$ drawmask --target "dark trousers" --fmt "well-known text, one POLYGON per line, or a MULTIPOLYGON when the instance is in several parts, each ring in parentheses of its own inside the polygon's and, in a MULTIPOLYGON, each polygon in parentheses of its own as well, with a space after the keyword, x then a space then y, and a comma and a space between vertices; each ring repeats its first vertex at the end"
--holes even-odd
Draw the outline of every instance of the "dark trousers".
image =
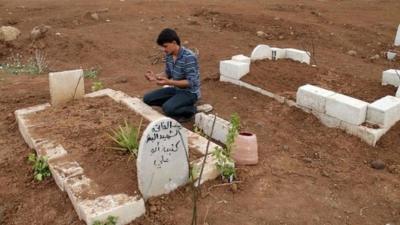
POLYGON ((161 106, 165 114, 170 117, 190 117, 196 113, 196 108, 194 105, 197 100, 197 95, 186 90, 183 90, 172 87, 166 87, 149 92, 144 95, 143 100, 146 104, 153 106, 161 106))

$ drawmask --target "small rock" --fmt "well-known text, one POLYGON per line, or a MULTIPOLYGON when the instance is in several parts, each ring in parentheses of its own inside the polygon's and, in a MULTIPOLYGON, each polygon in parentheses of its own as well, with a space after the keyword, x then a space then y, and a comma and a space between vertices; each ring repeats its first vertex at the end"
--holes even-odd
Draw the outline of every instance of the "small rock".
POLYGON ((281 19, 280 17, 274 17, 274 20, 277 21, 281 19))
POLYGON ((109 19, 104 20, 107 22, 108 22, 112 21, 109 19))
POLYGON ((392 61, 393 60, 395 59, 396 55, 396 53, 395 52, 391 52, 389 51, 385 54, 387 55, 387 59, 392 61))
POLYGON ((187 40, 183 42, 184 45, 188 45, 189 44, 189 40, 188 42, 187 40))
POLYGON ((278 38, 279 40, 283 40, 284 38, 283 34, 282 36, 281 34, 278 38))
POLYGON ((400 165, 391 165, 388 167, 388 171, 393 174, 400 174, 400 165))
POLYGON ((376 60, 380 58, 381 57, 377 54, 375 55, 370 57, 370 60, 376 60))
POLYGON ((329 173, 327 171, 323 170, 322 169, 321 174, 322 176, 326 177, 330 177, 329 173))
POLYGON ((50 26, 42 25, 38 25, 40 26, 35 26, 32 30, 30 34, 30 39, 34 41, 42 38, 45 37, 46 34, 51 27, 50 26))
POLYGON ((0 29, 0 41, 4 41, 7 42, 11 41, 16 40, 21 33, 20 30, 14 27, 10 26, 1 26, 0 29))
POLYGON ((310 158, 306 158, 308 157, 304 158, 303 157, 303 161, 307 163, 312 163, 312 159, 310 158))
POLYGON ((96 13, 91 13, 90 17, 94 20, 97 20, 95 21, 99 20, 99 16, 98 13, 94 12, 96 13))
POLYGON ((287 145, 283 145, 283 150, 287 151, 288 149, 289 151, 289 146, 287 145))
POLYGON ((236 183, 234 183, 231 185, 231 189, 233 193, 236 193, 238 191, 238 187, 236 183))
POLYGON ((357 54, 358 53, 354 50, 350 50, 346 53, 351 56, 356 56, 357 54))
POLYGON ((157 211, 157 207, 155 206, 150 206, 150 211, 151 213, 155 213, 157 211))
POLYGON ((381 170, 385 168, 385 164, 382 160, 378 159, 377 160, 373 160, 371 163, 371 167, 378 170, 381 170))
POLYGON ((257 33, 256 33, 258 37, 261 37, 262 38, 266 36, 265 32, 261 31, 257 31, 257 33))

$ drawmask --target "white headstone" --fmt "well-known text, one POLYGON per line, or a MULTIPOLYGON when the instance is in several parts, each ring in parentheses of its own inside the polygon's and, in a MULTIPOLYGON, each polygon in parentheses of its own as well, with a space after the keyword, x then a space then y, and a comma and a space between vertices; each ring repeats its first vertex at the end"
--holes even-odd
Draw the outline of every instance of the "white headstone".
POLYGON ((272 59, 272 52, 271 48, 267 45, 259 45, 255 47, 251 54, 251 57, 250 57, 252 61, 259 60, 267 59, 272 59))
POLYGON ((65 71, 61 72, 49 73, 49 84, 50 88, 51 104, 54 105, 62 104, 71 100, 76 99, 83 98, 85 93, 84 92, 84 86, 83 69, 75 70, 65 71))
POLYGON ((164 117, 150 123, 145 130, 140 141, 137 163, 139 189, 146 200, 150 197, 168 193, 187 182, 189 174, 188 165, 188 159, 189 155, 188 150, 188 140, 186 130, 177 121, 164 117))
POLYGON ((400 46, 400 24, 398 27, 397 33, 395 39, 394 45, 396 46, 400 46))

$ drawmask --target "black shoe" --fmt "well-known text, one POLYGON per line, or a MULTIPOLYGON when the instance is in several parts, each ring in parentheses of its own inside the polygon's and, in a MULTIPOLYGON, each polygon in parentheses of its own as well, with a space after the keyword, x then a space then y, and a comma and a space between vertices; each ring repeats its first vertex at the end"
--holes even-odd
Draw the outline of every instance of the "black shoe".
POLYGON ((182 117, 184 116, 176 118, 176 120, 180 123, 184 123, 189 122, 195 117, 193 115, 189 117, 182 117))

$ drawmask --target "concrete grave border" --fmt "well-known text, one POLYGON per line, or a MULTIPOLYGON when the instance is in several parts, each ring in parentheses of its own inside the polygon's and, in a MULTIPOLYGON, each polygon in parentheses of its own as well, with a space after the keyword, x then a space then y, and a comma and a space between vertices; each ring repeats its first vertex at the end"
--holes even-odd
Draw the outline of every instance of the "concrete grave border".
MULTIPOLYGON (((313 85, 305 85, 299 88, 297 92, 296 102, 279 95, 273 93, 269 91, 242 81, 239 79, 246 74, 239 76, 232 76, 220 73, 220 82, 228 82, 249 89, 276 100, 281 103, 284 103, 291 107, 294 106, 301 109, 307 113, 311 113, 317 117, 324 125, 333 128, 338 128, 343 130, 347 133, 358 137, 369 145, 376 146, 377 141, 396 123, 387 123, 379 122, 380 128, 375 129, 360 125, 367 120, 367 115, 374 115, 368 112, 374 108, 368 106, 371 104, 356 99, 314 86, 311 88, 320 90, 309 90, 308 93, 302 92, 304 87, 313 85), (354 113, 358 112, 359 117, 357 121, 348 116, 337 112, 335 109, 339 104, 343 104, 352 109, 354 113), (330 107, 326 108, 327 100, 330 107), (354 104, 359 106, 360 108, 353 107, 354 104), (298 96, 304 95, 302 98, 298 96), (338 98, 340 100, 332 100, 338 98), (352 103, 347 103, 349 101, 352 103)), ((293 51, 293 54, 297 54, 299 50, 293 49, 287 49, 271 48, 266 45, 259 45, 253 50, 252 54, 258 57, 250 57, 252 61, 266 58, 275 60, 278 58, 290 58, 302 62, 300 56, 296 59, 297 55, 289 57, 287 55, 287 51, 293 51), (260 49, 264 51, 268 50, 268 53, 257 53, 260 49), (269 54, 273 50, 280 53, 269 54)), ((389 70, 383 72, 382 85, 389 84, 399 86, 399 84, 383 78, 388 76, 388 72, 394 73, 394 71, 389 70)), ((233 56, 231 61, 238 60, 245 61, 245 55, 233 56)), ((198 121, 206 117, 203 115, 198 115, 198 121)), ((400 87, 395 96, 400 98, 400 87)), ((396 122, 400 119, 395 118, 391 120, 396 122)), ((369 122, 377 120, 369 119, 369 122)), ((305 54, 309 57, 309 52, 305 54)), ((385 118, 388 116, 382 116, 385 118)), ((206 129, 208 127, 204 125, 206 129)), ((383 113, 382 111, 381 118, 383 113)))
MULTIPOLYGON (((81 220, 84 220, 87 224, 91 224, 97 220, 105 220, 109 216, 118 216, 117 224, 121 225, 129 223, 145 213, 145 204, 143 199, 139 194, 134 196, 129 196, 125 194, 116 194, 97 197, 94 199, 84 199, 79 195, 84 192, 89 195, 97 189, 98 185, 89 178, 85 176, 83 168, 75 161, 67 160, 68 151, 61 145, 48 140, 44 137, 34 139, 31 135, 30 129, 41 124, 32 124, 26 118, 27 115, 41 111, 51 107, 49 103, 39 105, 22 109, 16 110, 15 114, 19 130, 23 138, 30 148, 34 149, 39 156, 47 156, 51 173, 57 185, 62 191, 66 191, 76 212, 81 220)), ((123 104, 151 122, 165 116, 156 111, 144 103, 138 98, 133 98, 122 92, 109 89, 104 89, 99 91, 87 94, 83 97, 90 98, 108 96, 118 103, 123 104)), ((205 138, 185 128, 188 135, 188 147, 204 156, 208 140, 205 138)), ((220 175, 215 165, 216 160, 210 153, 207 157, 202 179, 196 182, 197 185, 204 183, 205 181, 214 179, 220 175)), ((194 166, 200 167, 204 157, 200 157, 190 163, 194 166)), ((209 152, 211 153, 218 145, 210 141, 209 152)))

